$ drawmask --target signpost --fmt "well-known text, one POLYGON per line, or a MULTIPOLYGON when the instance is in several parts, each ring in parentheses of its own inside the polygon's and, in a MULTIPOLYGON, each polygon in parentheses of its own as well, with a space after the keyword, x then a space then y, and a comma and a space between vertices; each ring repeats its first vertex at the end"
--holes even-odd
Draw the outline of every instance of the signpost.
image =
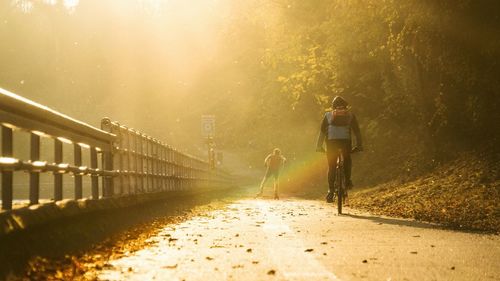
POLYGON ((201 132, 202 136, 208 138, 212 137, 212 139, 215 135, 215 116, 213 115, 202 115, 201 118, 201 132))

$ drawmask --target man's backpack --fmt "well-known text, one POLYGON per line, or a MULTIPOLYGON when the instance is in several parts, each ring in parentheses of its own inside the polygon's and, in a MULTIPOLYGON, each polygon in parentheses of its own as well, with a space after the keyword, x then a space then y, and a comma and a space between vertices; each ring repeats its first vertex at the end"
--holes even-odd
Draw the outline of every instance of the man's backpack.
POLYGON ((350 126, 351 121, 352 117, 351 112, 347 109, 336 109, 332 110, 331 120, 329 120, 330 125, 343 127, 346 126, 350 126))

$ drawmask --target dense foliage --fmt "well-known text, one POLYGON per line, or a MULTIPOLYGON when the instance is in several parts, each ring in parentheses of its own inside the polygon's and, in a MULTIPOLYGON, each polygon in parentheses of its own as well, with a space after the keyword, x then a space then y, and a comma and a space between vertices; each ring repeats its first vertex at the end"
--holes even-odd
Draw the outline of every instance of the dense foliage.
MULTIPOLYGON (((268 16, 272 10, 281 17, 279 21, 262 20, 266 33, 266 49, 262 51, 263 67, 268 79, 263 90, 262 99, 270 103, 270 111, 278 112, 283 118, 303 122, 310 118, 319 120, 323 109, 327 108, 334 95, 342 95, 350 102, 361 121, 362 130, 371 154, 363 159, 367 163, 363 173, 369 173, 377 163, 397 173, 425 169, 459 151, 494 146, 499 143, 500 121, 498 110, 500 87, 500 37, 497 31, 500 26, 500 4, 494 1, 420 1, 373 0, 353 1, 338 1, 318 0, 310 1, 275 1, 256 12, 268 16)), ((300 126, 288 127, 284 131, 300 130, 300 126)), ((312 141, 299 143, 303 147, 311 146, 312 141)), ((280 131, 276 138, 287 135, 280 131)), ((274 116, 267 117, 279 122, 274 116)))
POLYGON ((342 95, 350 102, 360 121, 367 151, 359 161, 357 171, 364 174, 367 183, 392 177, 392 173, 380 177, 382 167, 397 174, 419 171, 452 156, 454 152, 493 146, 499 142, 500 44, 500 4, 494 0, 351 0, 289 0, 217 1, 209 12, 215 15, 210 36, 197 35, 199 40, 189 34, 189 17, 176 25, 168 21, 186 11, 148 10, 143 1, 107 1, 101 3, 82 1, 68 12, 61 1, 49 6, 47 1, 25 1, 4 1, 0 6, 0 63, 0 85, 60 110, 82 120, 96 123, 104 114, 180 146, 202 153, 204 149, 199 134, 199 116, 206 113, 217 114, 217 141, 219 149, 226 151, 246 167, 260 166, 264 156, 274 147, 281 147, 290 160, 300 160, 313 154, 319 123, 333 96, 342 95), (215 51, 206 52, 207 45, 218 41, 215 51), (27 13, 25 3, 31 3, 27 13))

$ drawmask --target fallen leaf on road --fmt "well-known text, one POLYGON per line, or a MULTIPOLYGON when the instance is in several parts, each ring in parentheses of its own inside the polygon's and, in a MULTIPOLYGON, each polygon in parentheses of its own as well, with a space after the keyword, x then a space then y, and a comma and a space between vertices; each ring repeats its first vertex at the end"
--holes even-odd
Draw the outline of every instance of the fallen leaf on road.
POLYGON ((413 254, 417 254, 419 252, 415 251, 413 251, 409 253, 413 254))
POLYGON ((252 252, 252 249, 250 248, 245 251, 249 253, 252 252))
POLYGON ((310 248, 308 249, 306 249, 305 252, 311 252, 315 250, 311 248, 310 248))
POLYGON ((209 256, 207 256, 206 259, 208 260, 212 260, 215 259, 209 256))
POLYGON ((367 261, 366 259, 361 262, 363 263, 368 263, 368 259, 367 261))
POLYGON ((274 270, 270 270, 266 273, 269 275, 275 275, 276 273, 276 271, 274 270))

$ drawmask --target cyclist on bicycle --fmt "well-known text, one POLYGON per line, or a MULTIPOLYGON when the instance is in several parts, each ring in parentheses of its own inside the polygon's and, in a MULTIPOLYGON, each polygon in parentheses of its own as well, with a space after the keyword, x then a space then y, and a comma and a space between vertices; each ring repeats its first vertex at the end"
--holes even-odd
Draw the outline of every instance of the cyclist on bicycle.
POLYGON ((341 96, 336 96, 332 102, 332 110, 325 113, 324 117, 321 124, 320 132, 317 143, 317 152, 324 152, 323 143, 326 142, 326 151, 329 168, 328 173, 328 178, 329 190, 325 200, 330 203, 333 202, 335 191, 335 174, 336 162, 340 149, 343 153, 345 172, 346 186, 349 190, 353 186, 351 176, 352 163, 350 154, 352 150, 351 131, 353 132, 356 138, 356 142, 355 151, 362 151, 362 145, 360 129, 355 115, 351 112, 347 102, 341 96))

